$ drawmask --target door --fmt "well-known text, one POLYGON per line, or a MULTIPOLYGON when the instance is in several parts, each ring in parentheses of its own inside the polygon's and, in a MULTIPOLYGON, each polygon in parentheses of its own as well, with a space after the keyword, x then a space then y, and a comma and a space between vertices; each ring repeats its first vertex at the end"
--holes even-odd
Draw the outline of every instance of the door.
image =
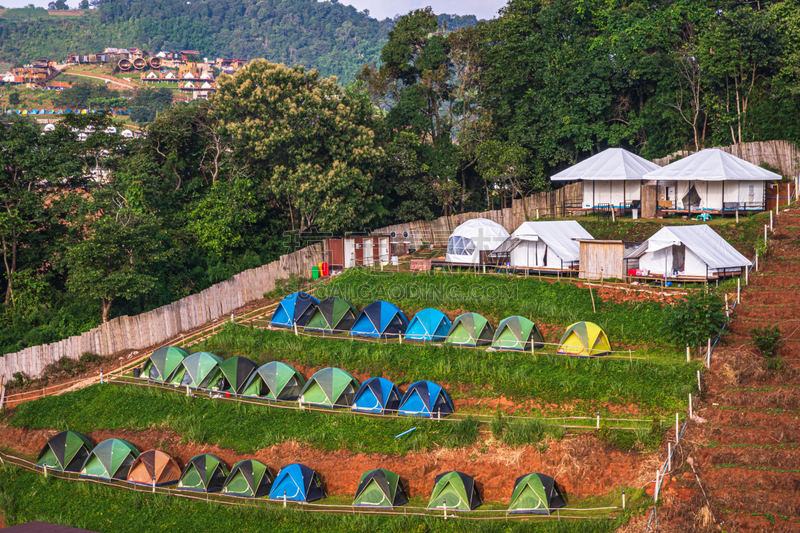
POLYGON ((364 265, 363 261, 364 259, 363 254, 364 250, 363 249, 363 238, 353 238, 354 246, 354 261, 356 265, 364 265))
POLYGON ((362 248, 363 266, 373 266, 373 238, 364 238, 362 241, 362 248))
POLYGON ((355 254, 354 239, 350 238, 344 238, 344 268, 351 268, 355 266, 355 254))

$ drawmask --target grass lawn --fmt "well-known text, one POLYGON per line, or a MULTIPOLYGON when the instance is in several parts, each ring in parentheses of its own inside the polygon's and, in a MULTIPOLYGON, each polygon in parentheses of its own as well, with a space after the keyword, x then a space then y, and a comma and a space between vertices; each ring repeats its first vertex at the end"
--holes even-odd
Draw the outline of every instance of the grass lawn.
MULTIPOLYGON (((614 531, 626 522, 630 515, 647 505, 643 491, 629 489, 629 509, 614 520, 585 520, 574 522, 529 516, 527 522, 503 521, 442 520, 439 516, 394 516, 311 513, 292 507, 285 509, 263 506, 263 501, 242 499, 241 504, 233 506, 142 492, 136 492, 115 487, 43 477, 14 466, 6 465, 0 468, 0 506, 7 526, 37 520, 102 532, 131 533, 163 531, 197 532, 224 531, 243 533, 267 531, 328 533, 362 531, 383 532, 457 532, 486 533, 495 532, 598 533, 614 531)), ((412 506, 428 503, 423 501, 411 501, 412 506)))

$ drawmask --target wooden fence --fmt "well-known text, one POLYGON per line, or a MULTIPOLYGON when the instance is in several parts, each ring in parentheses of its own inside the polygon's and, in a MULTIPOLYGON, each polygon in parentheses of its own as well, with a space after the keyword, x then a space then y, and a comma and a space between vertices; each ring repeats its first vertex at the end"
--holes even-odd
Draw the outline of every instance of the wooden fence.
MULTIPOLYGON (((797 176, 799 171, 798 150, 795 144, 789 141, 774 140, 768 141, 742 143, 730 146, 717 148, 759 166, 764 163, 777 170, 783 177, 797 176)), ((663 158, 653 159, 654 163, 660 166, 665 166, 677 158, 692 155, 694 151, 681 150, 673 153, 663 158)))
POLYGON ((464 213, 436 219, 397 224, 374 230, 374 233, 383 234, 395 233, 400 236, 405 231, 409 232, 408 241, 412 247, 419 247, 423 242, 432 245, 446 246, 450 235, 457 226, 468 220, 479 218, 489 219, 501 225, 510 233, 517 229, 524 221, 536 219, 538 208, 538 216, 544 218, 557 218, 563 216, 565 206, 581 207, 583 189, 583 183, 577 182, 552 191, 539 193, 525 198, 525 206, 521 200, 513 200, 511 208, 481 212, 464 213))
POLYGON ((55 343, 31 347, 0 357, 0 382, 9 381, 15 372, 21 372, 30 379, 40 377, 46 367, 64 357, 76 359, 86 352, 107 356, 126 350, 138 350, 159 344, 183 333, 225 316, 248 303, 263 297, 264 293, 274 289, 278 280, 286 279, 293 275, 310 275, 311 267, 324 260, 324 244, 316 243, 263 266, 245 271, 198 293, 140 315, 118 317, 87 332, 55 343))

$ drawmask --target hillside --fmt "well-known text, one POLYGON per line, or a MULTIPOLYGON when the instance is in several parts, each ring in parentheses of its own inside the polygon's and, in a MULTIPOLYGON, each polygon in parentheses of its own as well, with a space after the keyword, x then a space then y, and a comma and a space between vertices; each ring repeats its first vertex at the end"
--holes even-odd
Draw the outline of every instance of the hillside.
MULTIPOLYGON (((264 58, 277 63, 296 64, 318 69, 325 76, 336 75, 345 83, 351 80, 364 63, 377 63, 388 32, 395 24, 389 19, 379 21, 352 7, 335 2, 318 2, 314 0, 211 0, 196 2, 169 0, 158 2, 107 0, 96 10, 84 10, 81 17, 65 17, 62 13, 50 14, 44 9, 12 9, 0 14, 0 60, 23 63, 40 57, 62 59, 69 53, 102 51, 106 47, 138 47, 145 50, 198 50, 206 57, 264 58)), ((441 15, 439 20, 453 29, 476 24, 476 17, 441 15)))

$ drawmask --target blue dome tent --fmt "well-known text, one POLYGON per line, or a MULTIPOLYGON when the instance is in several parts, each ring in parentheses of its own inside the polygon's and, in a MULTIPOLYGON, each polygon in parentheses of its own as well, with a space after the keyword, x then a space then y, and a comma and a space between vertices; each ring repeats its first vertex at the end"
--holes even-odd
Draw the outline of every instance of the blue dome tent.
POLYGON ((400 309, 394 305, 388 302, 379 300, 367 306, 360 312, 353 325, 349 335, 378 338, 389 338, 397 336, 406 332, 408 321, 400 309))
POLYGON ((378 414, 390 414, 397 411, 400 405, 401 395, 398 388, 389 380, 381 377, 374 377, 363 382, 354 399, 351 409, 352 411, 373 413, 378 414))
POLYGON ((271 325, 286 328, 292 328, 295 324, 298 326, 304 326, 312 314, 315 307, 319 302, 316 298, 304 292, 296 292, 284 298, 279 304, 273 314, 271 320, 271 325))
POLYGON ((433 418, 442 416, 446 416, 453 413, 454 409, 453 403, 443 388, 434 382, 426 381, 419 381, 412 384, 408 389, 401 400, 398 412, 400 415, 411 416, 419 416, 429 418, 433 418))
POLYGON ((417 341, 429 341, 440 342, 445 340, 452 324, 449 318, 443 312, 429 307, 418 312, 410 321, 406 331, 406 339, 417 341))
POLYGON ((273 484, 269 493, 269 500, 283 501, 284 497, 288 501, 311 502, 325 497, 325 493, 320 478, 311 468, 299 463, 295 463, 281 468, 273 484))

